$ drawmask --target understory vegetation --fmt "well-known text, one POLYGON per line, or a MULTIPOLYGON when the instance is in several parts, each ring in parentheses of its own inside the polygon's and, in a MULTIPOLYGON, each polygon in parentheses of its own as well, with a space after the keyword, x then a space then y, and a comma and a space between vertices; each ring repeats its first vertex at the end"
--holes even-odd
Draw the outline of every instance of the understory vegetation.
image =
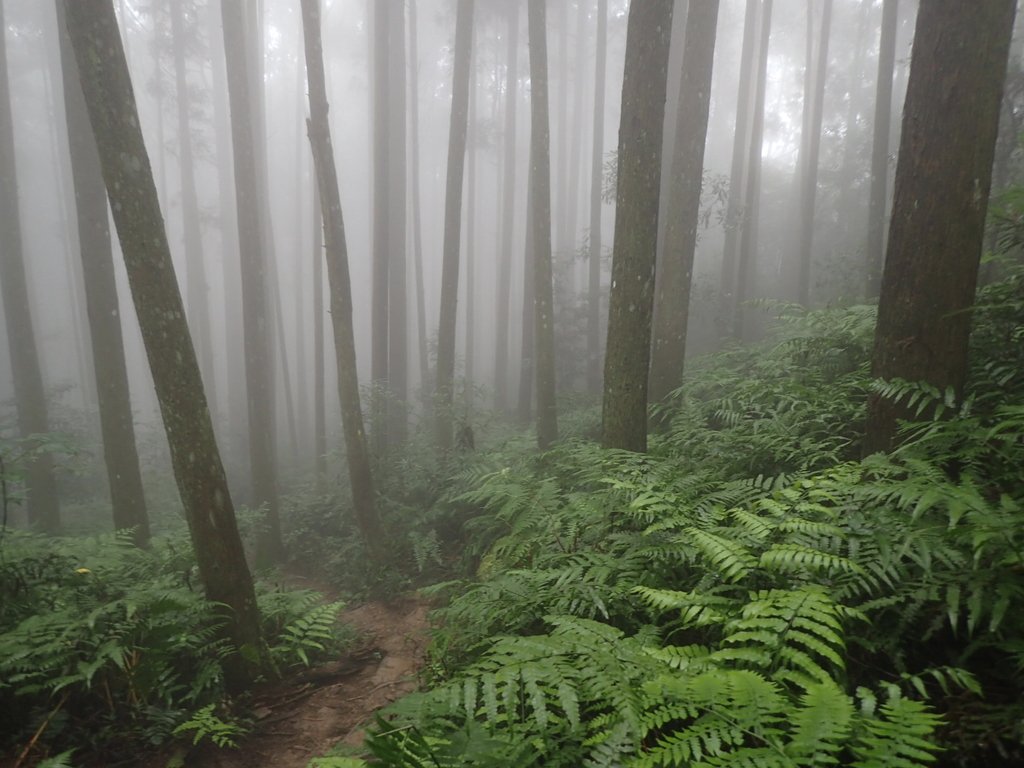
MULTIPOLYGON (((477 423, 481 448, 464 452, 446 474, 415 437, 380 482, 396 566, 369 571, 358 538, 333 498, 300 491, 287 504, 288 545, 356 598, 420 585, 439 604, 423 688, 384 712, 367 740, 368 755, 319 757, 310 765, 477 766, 824 766, 1008 765, 1024 763, 1024 471, 1024 270, 1003 266, 1004 277, 981 290, 975 312, 969 389, 964 399, 910 382, 874 382, 868 368, 875 312, 867 305, 811 312, 784 311, 777 336, 757 346, 731 349, 694 362, 683 387, 654 415, 659 428, 646 455, 603 449, 590 439, 600 418, 594 406, 581 406, 562 423, 576 432, 544 454, 506 425, 477 423), (915 413, 894 453, 860 459, 865 407, 872 396, 900 400, 915 413)), ((139 749, 176 739, 233 747, 250 727, 245 701, 225 696, 217 608, 202 599, 184 532, 158 538, 150 550, 138 550, 125 535, 52 539, 6 530, 0 549, 0 712, 7 744, 51 755, 42 766, 79 765, 77 755, 99 755, 111 766, 139 749)), ((308 592, 284 591, 267 579, 258 590, 270 654, 282 675, 340 651, 336 621, 340 608, 308 592)))

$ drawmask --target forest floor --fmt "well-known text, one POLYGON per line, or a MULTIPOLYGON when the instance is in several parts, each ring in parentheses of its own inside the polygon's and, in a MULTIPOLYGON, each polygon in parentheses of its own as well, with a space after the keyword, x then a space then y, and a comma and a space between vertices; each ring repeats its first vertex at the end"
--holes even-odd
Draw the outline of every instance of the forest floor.
MULTIPOLYGON (((414 596, 401 596, 390 602, 369 602, 344 610, 340 620, 354 630, 358 640, 337 659, 254 691, 253 706, 255 721, 252 733, 240 740, 237 749, 218 749, 210 745, 198 747, 186 753, 149 764, 148 768, 161 768, 176 764, 194 768, 305 768, 311 758, 324 755, 340 744, 353 750, 342 754, 356 754, 363 741, 365 726, 373 722, 373 713, 417 687, 417 673, 423 664, 428 638, 428 603, 414 596)), ((289 575, 289 586, 315 589, 331 599, 331 590, 314 580, 289 575)))

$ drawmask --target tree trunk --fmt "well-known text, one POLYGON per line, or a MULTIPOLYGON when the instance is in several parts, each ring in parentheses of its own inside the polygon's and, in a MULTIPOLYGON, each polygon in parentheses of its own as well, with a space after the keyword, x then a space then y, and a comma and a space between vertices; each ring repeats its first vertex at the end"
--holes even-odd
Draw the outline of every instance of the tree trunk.
POLYGON ((588 390, 595 394, 601 391, 601 350, 600 337, 601 293, 600 286, 602 247, 602 187, 603 177, 606 63, 607 51, 607 0, 598 0, 597 11, 595 70, 595 85, 589 220, 587 331, 588 390))
POLYGON ((458 0, 454 57, 453 88, 448 150, 440 313, 438 332, 437 377, 434 407, 438 445, 445 453, 451 449, 453 440, 453 396, 458 286, 459 280, 459 254, 461 239, 461 213, 468 113, 469 83, 472 46, 473 0, 458 0))
POLYGON ((746 6, 739 77, 736 115, 731 162, 728 199, 726 207, 725 232, 721 273, 719 311, 723 319, 723 332, 730 337, 735 331, 733 322, 737 283, 737 266, 742 227, 747 214, 744 194, 750 143, 751 83, 759 15, 757 0, 747 0, 746 6))
POLYGON ((519 3, 509 3, 507 10, 508 29, 507 40, 505 88, 505 114, 503 144, 504 154, 502 173, 501 243, 498 270, 496 306, 495 384, 495 409, 500 412, 507 410, 509 403, 509 353, 512 268, 515 219, 517 108, 518 94, 519 3))
POLYGON ((476 309, 475 305, 476 279, 475 271, 477 234, 476 229, 477 209, 476 205, 477 185, 478 106, 479 98, 475 56, 472 56, 470 68, 470 84, 467 138, 467 180, 465 243, 464 259, 466 266, 465 296, 464 369, 463 395, 465 399, 465 408, 467 419, 472 407, 472 398, 474 367, 475 321, 476 309))
POLYGON ((309 84, 310 115, 308 129, 316 171, 324 221, 331 313, 335 342, 339 397, 341 403, 343 428, 356 522, 372 557, 378 561, 383 558, 385 544, 376 510, 373 483, 361 409, 352 318, 352 303, 347 251, 339 188, 330 133, 321 37, 319 0, 301 0, 304 30, 307 77, 309 84))
POLYGON ((747 339, 744 304, 750 296, 750 287, 756 275, 756 263, 759 229, 762 153, 768 50, 770 39, 773 0, 764 0, 760 20, 760 39, 758 47, 758 64, 753 109, 749 154, 746 166, 746 187, 744 195, 745 209, 741 231, 739 259, 737 266, 736 287, 732 310, 733 318, 733 336, 739 340, 747 339))
POLYGON ((389 421, 388 438, 392 445, 402 445, 408 436, 408 384, 407 251, 406 104, 406 76, 404 3, 397 3, 391 12, 389 22, 388 121, 387 125, 389 146, 388 183, 389 202, 388 263, 388 312, 388 415, 389 421))
MULTIPOLYGON (((521 360, 517 404, 517 419, 524 426, 531 421, 533 410, 535 367, 535 289, 536 281, 534 276, 536 261, 534 254, 535 250, 534 225, 535 219, 533 169, 532 162, 528 170, 525 224, 525 237, 523 271, 523 298, 521 320, 521 360)), ((530 155, 532 159, 532 136, 530 155)))
POLYGON ((884 249, 884 235, 889 169, 889 143, 890 139, 897 25, 898 21, 898 0, 883 0, 882 21, 877 80, 871 163, 871 179, 868 216, 868 228, 866 250, 866 294, 870 299, 879 295, 884 249))
MULTIPOLYGON (((871 376, 889 380, 924 381, 942 391, 951 390, 959 401, 965 386, 970 325, 990 187, 992 166, 1016 0, 978 0, 970 5, 952 0, 928 0, 918 12, 903 123, 887 256, 883 272, 871 376)), ((888 450, 894 443, 897 419, 910 416, 907 408, 878 396, 870 399, 864 453, 888 450)))
POLYGON ((77 215, 77 227, 98 401, 103 449, 115 529, 132 529, 135 545, 146 546, 151 538, 135 437, 109 226, 108 207, 99 158, 80 84, 77 67, 66 28, 63 5, 57 1, 56 6, 66 121, 77 215))
POLYGON ((690 5, 687 17, 679 88, 678 107, 669 191, 668 215, 662 261, 656 283, 657 294, 649 396, 651 402, 660 402, 682 382, 693 266, 696 245, 705 147, 710 106, 710 96, 719 7, 719 0, 705 0, 690 5))
POLYGON ((373 186, 371 335, 371 396, 370 423, 373 454, 382 457, 387 447, 388 379, 389 304, 390 210, 391 197, 389 193, 390 164, 389 116, 390 16, 394 2, 375 2, 373 6, 372 66, 373 186))
POLYGON ((534 361, 537 439, 540 450, 546 450, 558 437, 556 399, 551 230, 550 135, 548 103, 548 76, 545 7, 545 0, 529 0, 528 13, 531 89, 531 170, 533 227, 535 346, 534 361))
POLYGON ((431 391, 426 318, 421 217, 419 103, 418 73, 419 69, 416 0, 408 0, 409 18, 409 58, 412 63, 409 71, 410 87, 410 101, 411 163, 411 209, 413 220, 413 252, 416 286, 416 301, 420 379, 420 387, 424 395, 431 391))
MULTIPOLYGON (((568 255, 572 275, 578 275, 577 264, 577 249, 580 184, 583 140, 583 97, 584 93, 583 80, 583 72, 586 60, 586 48, 584 44, 585 26, 587 15, 585 4, 581 1, 577 10, 576 49, 576 58, 574 76, 571 134, 574 138, 567 150, 570 154, 569 160, 567 206, 566 215, 568 239, 570 251, 568 255)), ((574 295, 578 284, 574 278, 573 289, 574 295)))
POLYGON ((210 400, 215 408, 217 402, 209 303, 194 166, 192 140, 192 129, 189 111, 191 106, 186 67, 186 36, 183 2, 171 3, 171 14, 177 105, 181 205, 182 211, 187 285, 188 315, 198 338, 197 345, 201 368, 210 400))
MULTIPOLYGON (((33 325, 23 253, 12 115, 2 2, 0 2, 0 245, 0 279, 17 414, 19 436, 24 439, 49 432, 46 397, 33 325)), ((49 533, 58 533, 61 525, 60 512, 52 459, 49 453, 43 452, 26 466, 27 517, 30 527, 49 533)))
POLYGON ((805 307, 810 307, 810 275, 812 263, 812 251, 814 228, 814 216, 817 190, 824 94, 826 78, 833 0, 824 0, 813 85, 814 85, 807 125, 806 152, 801 165, 800 225, 798 287, 798 302, 805 307))
POLYGON ((325 362, 324 343, 323 264, 324 258, 323 235, 324 230, 321 209, 321 201, 318 182, 314 178, 313 205, 314 229, 313 236, 313 315, 314 393, 314 445, 316 486, 318 493, 324 493, 326 489, 326 451, 325 362))
POLYGON ((661 161, 669 47, 673 9, 673 0, 650 0, 631 4, 629 11, 618 149, 617 202, 603 396, 603 444, 608 447, 644 452, 647 446, 647 398, 656 261, 661 161))
POLYGON ((172 462, 207 598, 223 608, 224 632, 240 651, 226 658, 226 682, 232 691, 241 691, 259 670, 252 660, 264 657, 260 624, 253 584, 246 562, 222 463, 217 447, 199 369, 173 267, 158 200, 113 7, 112 0, 61 0, 112 208, 171 453, 172 462))
POLYGON ((242 6, 231 0, 222 0, 221 4, 231 120, 237 214, 241 264, 242 305, 249 433, 249 446, 254 508, 266 507, 267 525, 258 542, 260 562, 277 562, 283 555, 280 527, 275 448, 275 401, 273 395, 273 359, 270 346, 273 338, 272 319, 267 302, 268 287, 265 242, 266 229, 260 213, 259 180, 255 142, 254 99, 250 89, 249 65, 242 6))

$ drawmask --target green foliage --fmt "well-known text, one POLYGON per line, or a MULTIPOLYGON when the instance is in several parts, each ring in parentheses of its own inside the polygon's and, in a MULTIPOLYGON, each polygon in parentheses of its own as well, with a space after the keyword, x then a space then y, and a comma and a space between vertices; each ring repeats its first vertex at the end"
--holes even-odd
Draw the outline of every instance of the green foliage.
POLYGON ((209 704, 192 713, 189 719, 179 725, 174 729, 173 734, 177 736, 191 734, 193 746, 199 744, 202 740, 207 739, 218 747, 223 748, 236 748, 238 739, 249 730, 238 722, 222 720, 214 711, 217 705, 209 704))

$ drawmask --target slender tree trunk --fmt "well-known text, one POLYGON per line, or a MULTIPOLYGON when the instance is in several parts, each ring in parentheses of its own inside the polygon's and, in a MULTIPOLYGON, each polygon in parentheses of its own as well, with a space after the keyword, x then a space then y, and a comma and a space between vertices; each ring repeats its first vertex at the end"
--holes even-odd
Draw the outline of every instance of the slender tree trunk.
MULTIPOLYGON (((578 275, 576 264, 576 252, 578 232, 579 201, 583 140, 583 98, 584 92, 583 75, 586 59, 586 46, 584 45, 585 25, 587 14, 585 5, 582 1, 578 3, 576 35, 576 58, 574 76, 571 137, 574 137, 568 150, 569 154, 568 188, 566 217, 571 269, 571 274, 578 275)), ((574 280, 574 293, 578 283, 574 280)))
MULTIPOLYGON (((14 388, 19 434, 23 440, 49 431, 46 397, 32 317, 22 244, 17 175, 7 60, 3 6, 0 1, 0 245, 0 285, 14 388)), ((61 526, 60 513, 52 457, 44 452, 27 464, 25 476, 28 522, 31 527, 49 533, 58 533, 61 526)))
POLYGON ((536 424, 538 445, 541 450, 546 449, 558 438, 556 400, 551 232, 550 133, 548 103, 548 77, 545 9, 545 0, 529 0, 528 9, 531 91, 531 179, 532 187, 534 267, 535 361, 536 424))
POLYGON ((267 264, 264 238, 267 233, 260 214, 259 179, 255 144, 254 101, 251 94, 244 20, 241 6, 231 0, 222 0, 221 4, 231 119, 237 213, 241 263, 242 306, 249 433, 249 445, 254 507, 266 507, 268 524, 258 543, 260 561, 276 563, 283 555, 280 527, 275 448, 275 404, 273 386, 271 307, 267 306, 267 264))
POLYGON ((409 57, 412 64, 409 71, 410 82, 411 182, 411 208, 413 220, 413 252, 416 286, 416 302, 420 375, 420 387, 425 396, 431 391, 426 318, 421 215, 419 104, 419 94, 418 73, 419 69, 416 0, 408 0, 409 18, 409 57))
POLYGON ((184 306, 179 291, 113 7, 112 0, 61 0, 106 183, 171 452, 172 462, 207 598, 223 608, 224 632, 240 651, 228 657, 225 672, 230 690, 241 691, 259 670, 253 659, 265 659, 253 584, 246 562, 223 467, 217 447, 195 352, 185 319, 184 306))
POLYGON ((733 336, 738 339, 747 338, 744 318, 745 310, 744 304, 749 297, 750 286, 755 276, 759 226, 763 132, 768 51, 770 39, 773 0, 763 0, 760 25, 760 39, 758 47, 758 63, 748 160, 747 160, 745 200, 746 211, 743 218, 733 311, 733 336))
POLYGON ((595 394, 601 391, 601 352, 600 337, 601 293, 600 288, 602 237, 602 194, 604 143, 604 126, 607 32, 607 0, 598 0, 597 7, 596 53, 595 60, 595 85, 589 221, 588 286, 587 336, 588 380, 590 391, 595 394))
POLYGON ((397 3, 391 12, 389 22, 389 49, 388 94, 389 98, 388 135, 389 144, 388 189, 389 195, 388 272, 389 276, 388 321, 388 405, 389 423, 388 438, 393 445, 401 445, 408 437, 408 392, 407 243, 407 187, 406 158, 407 136, 405 30, 404 3, 397 3))
POLYGON ((371 316, 371 407, 370 424, 373 454, 383 456, 387 446, 388 383, 389 299, 390 218, 391 214, 389 188, 391 152, 389 110, 390 25, 390 14, 397 11, 397 4, 389 2, 374 2, 373 7, 372 69, 373 181, 372 281, 371 316))
POLYGON ((313 327, 314 343, 313 347, 314 361, 314 446, 316 485, 317 491, 322 494, 326 489, 326 451, 325 364, 324 349, 323 262, 324 258, 323 235, 323 222, 319 186, 315 182, 313 194, 313 213, 314 219, 313 236, 313 327))
MULTIPOLYGON (((517 416, 519 422, 524 425, 530 423, 533 413, 533 406, 535 370, 535 276, 535 208, 533 203, 534 189, 534 169, 531 162, 528 172, 525 224, 526 233, 524 251, 523 296, 521 327, 522 331, 520 376, 518 389, 517 416)), ((531 138, 530 158, 532 158, 532 136, 531 138)))
POLYGON ((472 46, 473 0, 458 0, 454 57, 453 91, 449 136, 446 189, 443 254, 438 345, 437 379, 435 401, 435 415, 438 445, 445 453, 451 449, 453 441, 453 397, 456 327, 463 181, 466 146, 470 70, 472 46))
POLYGON ((652 403, 661 401, 682 382, 693 267, 699 214, 719 5, 718 0, 704 0, 691 4, 687 14, 670 182, 668 214, 662 261, 656 283, 657 297, 655 308, 649 398, 652 403))
POLYGON ((806 142, 807 152, 802 168, 801 195, 798 288, 798 302, 805 307, 810 306, 810 280, 814 226, 814 217, 817 189, 825 84, 826 80, 833 0, 823 0, 823 10, 814 79, 814 89, 806 142))
POLYGON ((504 154, 502 170, 503 176, 502 181, 501 242, 499 254, 496 306, 495 382, 495 407, 500 413, 508 409, 510 316, 513 252, 513 239, 515 222, 516 166, 516 140, 518 85, 519 3, 509 3, 507 10, 508 27, 506 59, 504 132, 503 142, 504 154))
POLYGON ((649 0, 630 5, 628 23, 618 150, 617 202, 603 402, 603 442, 604 446, 642 452, 647 448, 647 395, 653 313, 663 133, 669 47, 673 7, 673 0, 649 0))
POLYGON ((465 326, 464 341, 465 345, 464 368, 464 389, 465 407, 467 419, 472 408, 474 364, 473 349, 475 342, 475 330, 474 326, 476 313, 475 301, 476 281, 475 269, 477 236, 476 232, 477 156, 478 103, 479 98, 475 56, 471 56, 467 140, 467 165, 466 228, 466 242, 464 256, 466 265, 465 300, 465 326))
POLYGON ((356 522, 373 558, 379 560, 383 558, 385 544, 376 510, 369 455, 362 419, 352 318, 352 303, 347 251, 339 188, 328 119, 328 109, 320 27, 320 0, 301 0, 304 28, 307 77, 309 82, 310 117, 308 128, 317 176, 324 221, 332 324, 334 332, 339 393, 347 458, 356 522))
POLYGON ((876 93, 871 162, 871 180, 868 215, 868 229, 866 251, 866 293, 869 299, 879 295, 883 261, 885 218, 888 194, 887 189, 889 173, 889 144, 891 128, 893 85, 898 14, 898 0, 884 0, 882 10, 882 21, 876 93))
MULTIPOLYGON (((918 15, 906 98, 887 256, 883 273, 872 364, 872 377, 926 382, 942 391, 952 391, 957 401, 962 397, 967 375, 969 333, 990 187, 992 163, 1016 4, 1015 0, 980 0, 966 5, 956 0, 931 0, 921 5, 918 15)), ((864 453, 889 450, 895 441, 897 419, 910 417, 911 409, 877 395, 869 401, 864 453)))
POLYGON ((744 25, 736 113, 729 186, 729 195, 726 207, 725 234, 720 285, 720 301, 719 310, 723 317, 723 327, 729 327, 726 336, 735 334, 734 319, 738 277, 737 270, 742 229, 747 215, 746 207, 748 202, 744 195, 750 144, 750 134, 752 90, 751 84, 758 25, 759 7, 758 0, 747 0, 744 25))
POLYGON ((146 546, 151 536, 136 445, 109 227, 108 209, 100 162, 79 80, 77 66, 66 29, 63 5, 57 1, 56 6, 66 122, 77 215, 77 227, 95 375, 103 449, 115 529, 133 529, 133 539, 138 546, 146 546))

